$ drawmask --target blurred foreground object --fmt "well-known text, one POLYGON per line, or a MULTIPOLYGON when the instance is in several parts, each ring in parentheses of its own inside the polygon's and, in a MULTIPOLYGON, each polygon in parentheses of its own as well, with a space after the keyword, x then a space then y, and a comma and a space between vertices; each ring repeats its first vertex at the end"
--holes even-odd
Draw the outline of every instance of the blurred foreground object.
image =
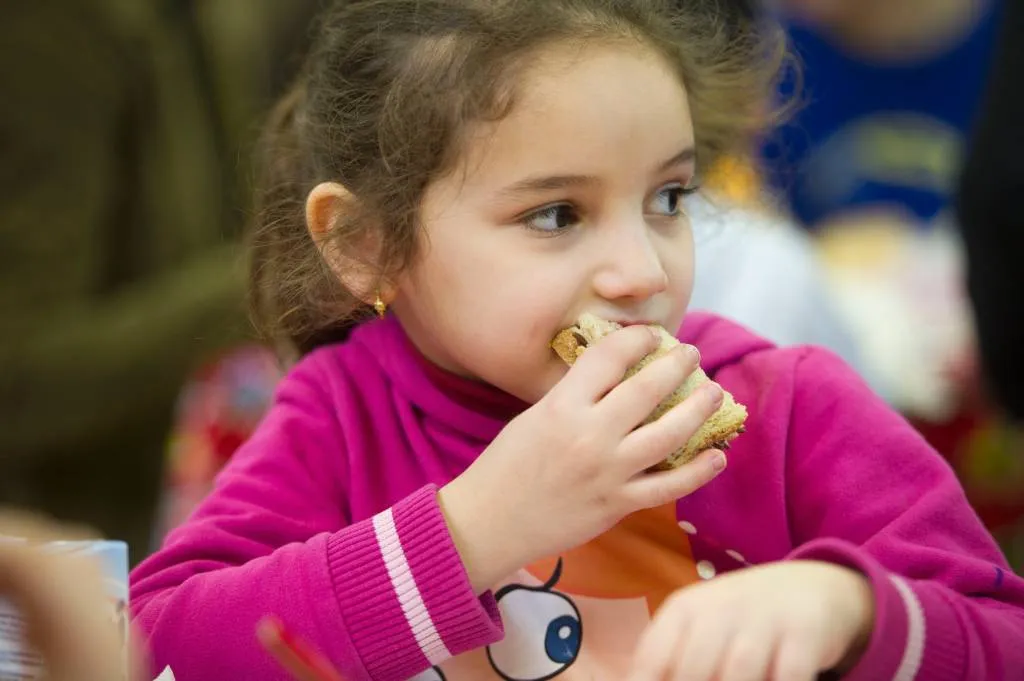
POLYGON ((127 565, 126 548, 123 543, 80 540, 63 541, 72 531, 28 516, 8 514, 0 514, 0 680, 41 678, 45 666, 48 681, 114 681, 128 678, 126 602, 127 598, 127 565))

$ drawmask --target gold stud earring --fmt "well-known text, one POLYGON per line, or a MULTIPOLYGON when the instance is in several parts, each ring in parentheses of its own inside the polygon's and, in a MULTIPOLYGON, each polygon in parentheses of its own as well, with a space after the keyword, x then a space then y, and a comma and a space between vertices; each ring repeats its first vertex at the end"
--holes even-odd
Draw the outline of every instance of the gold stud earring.
POLYGON ((382 298, 379 292, 376 295, 373 305, 374 310, 379 318, 384 318, 387 310, 387 305, 382 298))

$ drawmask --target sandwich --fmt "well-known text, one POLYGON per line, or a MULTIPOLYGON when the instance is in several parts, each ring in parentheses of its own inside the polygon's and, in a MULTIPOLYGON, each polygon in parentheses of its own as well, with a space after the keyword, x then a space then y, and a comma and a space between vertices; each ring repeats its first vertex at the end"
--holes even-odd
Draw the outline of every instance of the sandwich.
MULTIPOLYGON (((721 406, 682 447, 669 455, 665 460, 654 466, 652 470, 666 470, 678 467, 690 461, 703 451, 709 449, 727 450, 731 441, 743 432, 747 414, 746 408, 737 402, 729 392, 723 390, 724 398, 721 406)), ((590 314, 584 314, 578 319, 577 324, 558 333, 551 345, 558 356, 571 367, 590 345, 621 327, 618 323, 605 320, 590 314)), ((653 422, 684 400, 697 389, 711 380, 699 366, 677 389, 660 403, 641 425, 653 422)), ((664 355, 680 344, 676 338, 660 326, 652 326, 661 337, 660 346, 627 371, 623 380, 633 375, 656 359, 664 355)))

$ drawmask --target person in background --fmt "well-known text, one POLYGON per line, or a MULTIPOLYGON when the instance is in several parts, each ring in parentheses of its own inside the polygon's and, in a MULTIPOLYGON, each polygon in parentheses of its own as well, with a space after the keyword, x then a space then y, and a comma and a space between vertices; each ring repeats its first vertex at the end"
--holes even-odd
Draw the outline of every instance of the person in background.
POLYGON ((1020 185, 1014 141, 1020 138, 1013 36, 1020 4, 993 0, 777 0, 763 4, 787 20, 791 40, 802 64, 799 99, 792 121, 766 143, 761 165, 781 205, 815 235, 833 302, 855 338, 880 389, 955 466, 975 506, 1017 566, 1024 566, 1024 439, 1005 415, 1022 382, 1013 365, 1020 345, 1012 279, 1022 247, 1012 205, 1020 185), (983 386, 978 366, 990 367, 983 386), (1002 24, 1003 55, 996 54, 1002 24))
POLYGON ((118 2, 103 0, 13 0, 0 6, 0 88, 7 102, 0 114, 0 405, 5 417, 0 439, 0 502, 30 507, 97 527, 105 535, 130 542, 134 558, 146 554, 166 441, 176 395, 188 371, 202 359, 250 335, 244 306, 244 269, 239 261, 238 228, 232 229, 222 166, 224 154, 185 28, 163 2, 118 2))
POLYGON ((779 14, 786 23, 794 52, 802 64, 799 77, 794 71, 783 89, 786 96, 795 93, 802 103, 778 133, 769 136, 764 149, 763 169, 785 208, 808 230, 823 230, 834 219, 871 221, 881 212, 923 229, 950 207, 969 132, 976 117, 990 67, 1003 2, 999 0, 776 0, 764 3, 766 8, 779 14))
POLYGON ((734 203, 725 197, 715 196, 713 185, 707 189, 713 198, 694 197, 689 206, 695 241, 695 280, 690 309, 713 312, 738 322, 780 346, 814 345, 829 349, 841 357, 885 398, 885 387, 874 379, 854 335, 841 318, 827 292, 827 278, 811 238, 789 219, 763 207, 734 203))

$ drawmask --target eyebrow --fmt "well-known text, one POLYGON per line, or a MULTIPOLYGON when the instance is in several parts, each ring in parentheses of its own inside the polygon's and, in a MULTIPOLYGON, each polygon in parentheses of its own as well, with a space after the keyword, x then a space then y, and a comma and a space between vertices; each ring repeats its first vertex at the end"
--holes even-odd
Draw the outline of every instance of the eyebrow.
MULTIPOLYGON (((501 190, 501 194, 509 196, 521 194, 538 193, 597 183, 598 178, 590 175, 556 175, 528 178, 516 182, 501 190)), ((681 164, 693 162, 695 158, 695 150, 692 146, 684 149, 660 165, 657 172, 663 172, 668 169, 681 164)))

